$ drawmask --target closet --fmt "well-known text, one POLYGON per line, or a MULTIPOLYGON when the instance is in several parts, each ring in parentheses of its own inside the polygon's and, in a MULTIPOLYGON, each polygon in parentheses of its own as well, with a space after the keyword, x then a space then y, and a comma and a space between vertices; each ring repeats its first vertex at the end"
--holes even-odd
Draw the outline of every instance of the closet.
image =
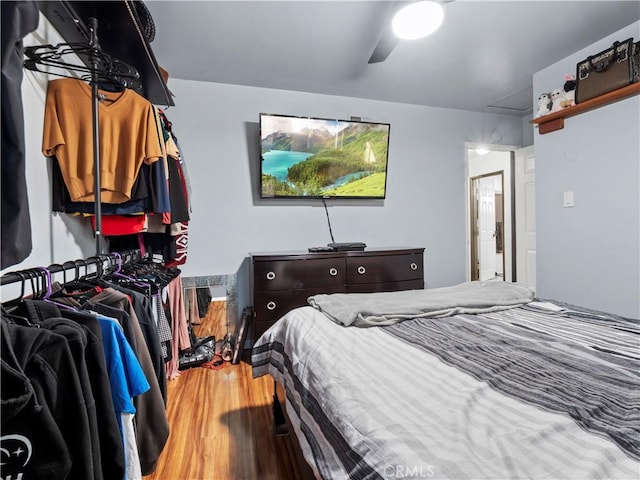
POLYGON ((128 0, 108 2, 2 2, 3 38, 2 269, 13 266, 30 257, 31 239, 25 181, 25 142, 20 87, 26 69, 44 73, 47 77, 42 152, 50 161, 52 211, 81 218, 95 234, 95 255, 84 259, 11 271, 0 276, 2 291, 0 350, 2 358, 2 435, 0 443, 1 478, 138 479, 153 472, 169 435, 166 407, 167 381, 179 375, 178 352, 190 347, 179 268, 186 259, 186 239, 189 216, 189 184, 185 161, 172 125, 162 108, 174 105, 165 73, 158 65, 150 47, 154 32, 153 20, 142 2, 128 0), (22 47, 23 37, 35 30, 42 13, 62 36, 65 42, 22 47), (8 132, 5 111, 10 112, 15 132, 8 132), (6 189, 13 197, 5 198, 5 185, 18 186, 6 189), (126 150, 133 143, 139 150, 126 150), (5 75, 17 82, 5 82, 5 75))

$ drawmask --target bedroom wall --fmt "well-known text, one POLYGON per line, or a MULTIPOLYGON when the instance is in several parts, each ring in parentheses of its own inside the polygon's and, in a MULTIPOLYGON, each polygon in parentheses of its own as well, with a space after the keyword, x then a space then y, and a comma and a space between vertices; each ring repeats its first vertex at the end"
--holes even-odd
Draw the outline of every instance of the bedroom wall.
POLYGON ((171 80, 169 86, 175 96, 176 106, 167 112, 186 156, 193 189, 193 214, 190 229, 189 261, 183 270, 190 275, 231 272, 237 270, 250 251, 297 250, 331 242, 324 210, 320 201, 291 202, 257 199, 259 154, 258 113, 263 112, 347 119, 352 115, 391 124, 386 201, 328 201, 332 227, 336 241, 363 241, 369 246, 425 246, 425 268, 427 285, 433 287, 462 282, 465 278, 465 141, 482 142, 495 129, 502 133, 505 144, 520 144, 522 132, 519 118, 324 95, 260 88, 179 80, 171 80))
MULTIPOLYGON (((640 144, 638 134, 640 130, 640 96, 636 96, 566 119, 564 129, 544 135, 535 134, 536 175, 537 269, 537 292, 539 296, 557 299, 640 319, 640 144), (574 191, 575 208, 562 208, 563 191, 574 191)), ((640 22, 635 23, 536 73, 533 80, 534 94, 561 86, 564 73, 575 71, 576 64, 588 56, 608 48, 616 40, 640 36, 640 22)))

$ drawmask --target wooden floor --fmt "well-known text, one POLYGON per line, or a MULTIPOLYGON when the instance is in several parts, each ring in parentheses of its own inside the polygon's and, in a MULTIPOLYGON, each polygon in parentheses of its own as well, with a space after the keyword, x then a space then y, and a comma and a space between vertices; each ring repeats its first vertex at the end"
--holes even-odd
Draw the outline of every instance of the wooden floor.
MULTIPOLYGON (((273 381, 271 377, 252 378, 251 368, 246 359, 237 365, 227 363, 219 371, 200 367, 183 371, 178 378, 168 383, 167 413, 170 425, 170 435, 154 473, 143 478, 147 480, 298 480, 309 477, 308 467, 296 453, 295 436, 274 436, 272 411, 273 381)), ((226 316, 224 302, 212 302, 208 316, 194 329, 198 337, 214 334, 217 339, 224 336, 224 320, 226 316)))

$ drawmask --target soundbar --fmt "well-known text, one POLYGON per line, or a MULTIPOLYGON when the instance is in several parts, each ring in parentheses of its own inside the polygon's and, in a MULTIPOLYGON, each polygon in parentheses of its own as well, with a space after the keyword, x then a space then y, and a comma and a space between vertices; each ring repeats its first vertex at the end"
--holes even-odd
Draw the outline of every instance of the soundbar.
POLYGON ((335 251, 364 251, 366 247, 366 244, 361 242, 345 242, 337 243, 329 243, 327 246, 335 251))

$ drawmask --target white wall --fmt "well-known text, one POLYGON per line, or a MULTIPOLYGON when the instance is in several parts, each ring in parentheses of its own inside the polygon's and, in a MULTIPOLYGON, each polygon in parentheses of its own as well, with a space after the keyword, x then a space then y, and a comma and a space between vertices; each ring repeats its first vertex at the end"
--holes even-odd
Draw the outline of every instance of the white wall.
MULTIPOLYGON (((640 96, 630 98, 566 119, 564 129, 543 135, 535 134, 537 251, 537 296, 557 299, 636 318, 640 318, 640 140, 640 96), (574 191, 575 208, 562 208, 563 191, 574 191)), ((640 36, 640 23, 636 23, 534 74, 534 92, 548 91, 562 84, 564 73, 575 71, 576 64, 588 56, 606 49, 616 40, 640 36)))

